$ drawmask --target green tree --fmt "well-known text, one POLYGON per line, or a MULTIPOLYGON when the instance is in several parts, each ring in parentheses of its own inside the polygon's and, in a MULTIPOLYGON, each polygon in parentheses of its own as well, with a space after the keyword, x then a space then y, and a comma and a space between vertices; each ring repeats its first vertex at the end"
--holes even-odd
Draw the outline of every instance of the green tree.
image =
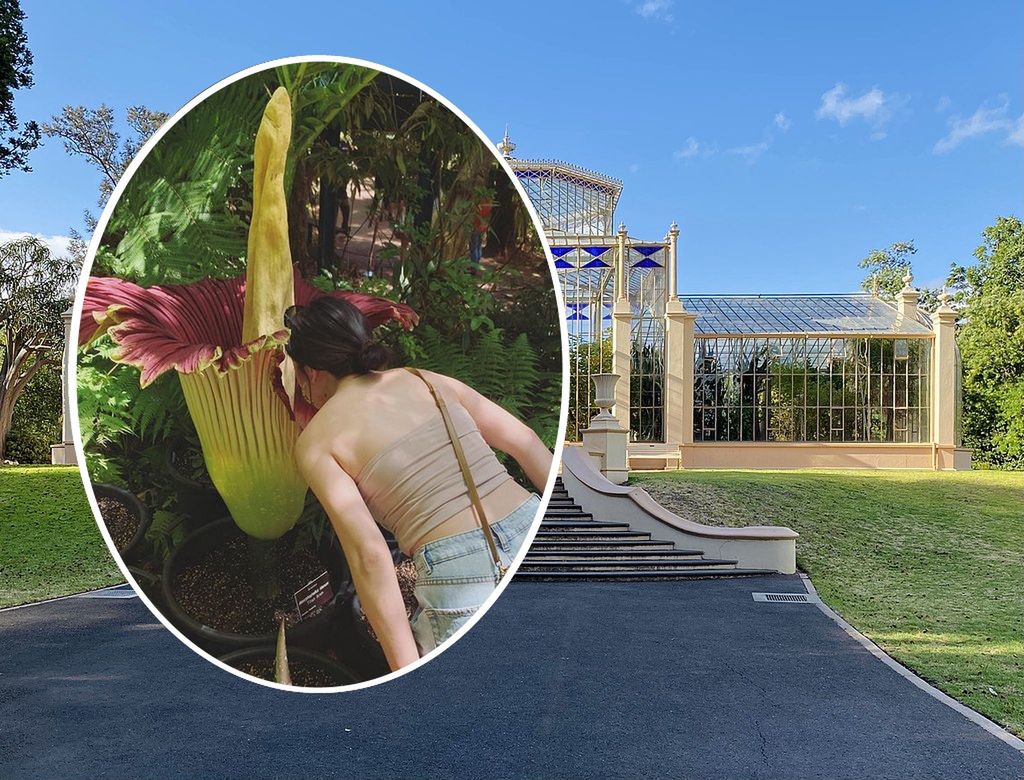
MULTIPOLYGON (((871 292, 887 302, 894 302, 905 284, 905 277, 913 272, 911 258, 917 251, 913 241, 907 242, 895 242, 886 249, 875 249, 859 262, 858 267, 869 271, 861 284, 862 289, 871 292)), ((920 288, 919 307, 925 311, 931 312, 937 309, 939 289, 920 288)))
POLYGON ((19 125, 14 109, 14 90, 30 88, 33 84, 32 64, 33 59, 27 45, 27 38, 23 26, 24 15, 17 0, 0 0, 0 179, 12 170, 32 171, 27 161, 29 153, 38 146, 40 139, 40 130, 37 123, 32 121, 19 125))
POLYGON ((979 460, 1001 467, 1024 468, 1024 226, 1017 217, 999 217, 995 224, 984 229, 983 242, 975 251, 976 264, 967 266, 953 264, 947 283, 952 290, 954 303, 962 314, 958 331, 958 341, 964 368, 963 419, 964 444, 975 449, 979 460))
POLYGON ((52 254, 45 244, 30 235, 0 244, 0 460, 5 456, 7 436, 10 432, 15 404, 33 377, 47 365, 60 365, 64 342, 63 311, 67 309, 79 269, 74 261, 52 254))
MULTIPOLYGON (((167 114, 149 109, 144 106, 130 106, 126 113, 126 120, 131 132, 124 137, 114 127, 114 111, 103 103, 97 110, 79 106, 65 106, 60 115, 53 116, 50 122, 43 125, 43 131, 47 136, 61 138, 69 155, 82 157, 101 173, 99 207, 103 208, 121 176, 147 139, 167 120, 167 114)), ((96 219, 86 210, 85 219, 90 233, 95 227, 96 219)))
POLYGON ((30 381, 15 405, 11 430, 7 440, 6 457, 21 463, 49 464, 51 457, 51 445, 61 440, 62 380, 61 365, 46 363, 30 381))

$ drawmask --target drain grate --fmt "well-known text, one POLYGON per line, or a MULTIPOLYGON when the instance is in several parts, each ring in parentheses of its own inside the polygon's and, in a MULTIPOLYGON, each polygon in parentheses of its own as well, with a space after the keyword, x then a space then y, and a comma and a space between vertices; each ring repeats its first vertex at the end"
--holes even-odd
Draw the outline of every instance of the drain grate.
POLYGON ((137 598, 137 594, 131 586, 126 584, 119 586, 115 586, 98 590, 91 591, 77 595, 76 598, 95 599, 126 599, 137 598))
POLYGON ((754 602, 785 603, 814 603, 814 599, 809 594, 803 593, 758 593, 756 592, 752 594, 754 602))

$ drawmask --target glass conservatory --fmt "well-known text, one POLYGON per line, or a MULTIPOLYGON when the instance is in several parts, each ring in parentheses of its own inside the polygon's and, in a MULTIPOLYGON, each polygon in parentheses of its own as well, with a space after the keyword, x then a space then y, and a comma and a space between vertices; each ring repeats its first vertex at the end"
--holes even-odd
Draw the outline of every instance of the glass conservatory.
POLYGON ((507 134, 499 146, 537 210, 545 228, 563 293, 570 354, 570 401, 566 442, 579 442, 595 413, 592 376, 601 372, 619 375, 613 412, 629 433, 629 458, 632 468, 788 468, 793 467, 970 468, 970 452, 959 447, 959 363, 955 343, 955 313, 946 301, 930 316, 918 310, 919 293, 909 276, 895 303, 864 293, 825 295, 681 295, 676 288, 678 229, 673 223, 664 239, 649 242, 629 235, 624 225, 612 229, 622 182, 562 161, 517 159, 507 134))

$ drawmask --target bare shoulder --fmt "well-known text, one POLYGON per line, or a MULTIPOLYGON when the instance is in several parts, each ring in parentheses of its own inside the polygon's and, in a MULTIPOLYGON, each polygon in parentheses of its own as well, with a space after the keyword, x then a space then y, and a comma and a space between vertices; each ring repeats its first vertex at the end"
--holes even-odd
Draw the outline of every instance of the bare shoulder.
POLYGON ((459 399, 462 403, 466 403, 467 399, 475 392, 467 385, 461 381, 448 375, 424 369, 418 369, 431 383, 445 391, 449 396, 453 396, 459 399))

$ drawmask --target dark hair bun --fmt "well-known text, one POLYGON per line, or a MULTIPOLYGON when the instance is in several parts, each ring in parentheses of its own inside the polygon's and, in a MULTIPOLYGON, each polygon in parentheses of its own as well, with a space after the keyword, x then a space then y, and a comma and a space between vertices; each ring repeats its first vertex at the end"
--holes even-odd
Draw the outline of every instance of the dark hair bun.
POLYGON ((359 373, 364 373, 375 370, 379 370, 387 366, 390 357, 389 350, 377 341, 371 341, 366 344, 359 359, 357 369, 359 373))
POLYGON ((324 295, 306 305, 290 308, 286 313, 286 324, 292 331, 285 350, 297 363, 315 369, 327 371, 337 378, 353 373, 360 374, 386 367, 390 356, 386 347, 371 339, 365 318, 357 307, 345 300, 324 295))

